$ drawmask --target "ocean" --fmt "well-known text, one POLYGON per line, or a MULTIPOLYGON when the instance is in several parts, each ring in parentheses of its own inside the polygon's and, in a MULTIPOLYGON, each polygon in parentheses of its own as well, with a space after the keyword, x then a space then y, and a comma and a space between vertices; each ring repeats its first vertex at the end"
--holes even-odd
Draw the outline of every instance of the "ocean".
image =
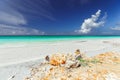
POLYGON ((28 42, 26 43, 33 42, 50 42, 63 41, 78 40, 82 40, 97 39, 105 39, 116 38, 120 38, 120 36, 81 36, 76 35, 72 36, 0 36, 0 44, 9 43, 15 43, 28 42))

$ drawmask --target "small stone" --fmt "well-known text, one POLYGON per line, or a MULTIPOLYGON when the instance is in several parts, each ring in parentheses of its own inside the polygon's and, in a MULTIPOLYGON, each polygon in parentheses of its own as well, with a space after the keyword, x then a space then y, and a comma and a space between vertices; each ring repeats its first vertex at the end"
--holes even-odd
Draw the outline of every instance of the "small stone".
POLYGON ((50 60, 49 56, 47 55, 45 58, 45 60, 49 62, 50 60))
POLYGON ((80 54, 80 50, 78 48, 75 52, 76 55, 80 54))
POLYGON ((69 69, 70 68, 76 68, 80 66, 80 65, 79 61, 76 61, 68 60, 65 65, 65 67, 69 69))
POLYGON ((77 62, 76 67, 80 67, 81 65, 79 61, 77 59, 76 62, 77 62))
POLYGON ((23 80, 32 80, 28 77, 27 77, 23 80))
POLYGON ((75 59, 76 60, 78 60, 82 58, 81 54, 80 54, 76 56, 75 59))

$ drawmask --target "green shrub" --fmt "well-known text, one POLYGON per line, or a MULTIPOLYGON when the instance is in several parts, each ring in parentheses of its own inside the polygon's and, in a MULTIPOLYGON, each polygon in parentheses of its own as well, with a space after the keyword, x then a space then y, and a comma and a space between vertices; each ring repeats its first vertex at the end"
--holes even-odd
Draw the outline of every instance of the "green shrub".
POLYGON ((81 58, 77 59, 80 61, 81 66, 87 66, 88 65, 88 61, 81 58))

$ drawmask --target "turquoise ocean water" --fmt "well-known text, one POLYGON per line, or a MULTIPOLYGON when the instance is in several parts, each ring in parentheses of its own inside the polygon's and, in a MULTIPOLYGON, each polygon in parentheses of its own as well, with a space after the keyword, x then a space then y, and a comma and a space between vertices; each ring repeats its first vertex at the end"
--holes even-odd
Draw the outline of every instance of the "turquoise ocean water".
POLYGON ((16 43, 23 42, 52 42, 61 41, 65 41, 70 40, 68 41, 73 40, 82 40, 97 39, 105 39, 116 38, 120 38, 120 36, 0 36, 0 44, 9 43, 14 43, 18 42, 16 43))

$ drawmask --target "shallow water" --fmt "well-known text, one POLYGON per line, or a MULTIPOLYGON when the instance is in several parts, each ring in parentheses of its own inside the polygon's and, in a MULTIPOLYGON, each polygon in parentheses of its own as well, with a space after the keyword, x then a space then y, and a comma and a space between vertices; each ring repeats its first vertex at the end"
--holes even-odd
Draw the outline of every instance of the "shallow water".
POLYGON ((83 40, 98 39, 107 39, 116 38, 120 38, 120 36, 0 36, 0 44, 10 43, 14 43, 29 42, 54 42, 63 41, 78 40, 83 40))

